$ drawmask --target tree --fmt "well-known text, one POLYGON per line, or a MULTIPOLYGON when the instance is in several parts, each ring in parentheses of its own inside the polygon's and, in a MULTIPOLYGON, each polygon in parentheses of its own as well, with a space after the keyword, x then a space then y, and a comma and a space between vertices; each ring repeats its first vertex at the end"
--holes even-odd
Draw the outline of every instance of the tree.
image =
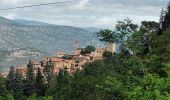
POLYGON ((120 45, 120 49, 122 53, 126 53, 127 49, 126 51, 127 47, 127 40, 132 39, 130 38, 132 34, 132 33, 136 32, 138 27, 138 25, 132 23, 132 20, 128 19, 123 20, 125 21, 118 21, 118 24, 117 22, 115 29, 116 27, 115 31, 116 29, 116 35, 115 33, 116 37, 115 35, 117 41, 120 45))
POLYGON ((7 94, 4 98, 4 100, 14 100, 14 99, 13 95, 9 94, 7 94))
POLYGON ((157 30, 159 26, 160 25, 156 22, 152 21, 142 21, 141 24, 140 29, 132 34, 131 39, 127 42, 129 42, 128 44, 130 49, 134 52, 139 55, 147 55, 151 52, 152 48, 152 44, 151 42, 153 38, 153 36, 151 35, 156 34, 157 30))
POLYGON ((66 68, 62 69, 64 70, 60 70, 58 75, 57 78, 58 83, 62 84, 63 85, 70 83, 69 82, 69 74, 66 68))
POLYGON ((17 69, 17 71, 15 71, 13 65, 10 69, 10 71, 8 77, 7 86, 8 92, 9 90, 12 95, 13 93, 14 98, 18 100, 22 100, 23 98, 23 87, 22 76, 17 69))
POLYGON ((64 59, 68 59, 68 60, 73 58, 73 57, 66 54, 61 58, 64 59))
POLYGON ((33 81, 35 78, 34 71, 33 64, 31 60, 29 60, 29 64, 27 66, 27 74, 26 79, 29 81, 33 81))
POLYGON ((143 99, 148 99, 163 100, 168 100, 166 99, 170 98, 169 89, 168 91, 169 85, 169 80, 166 79, 168 78, 162 78, 156 75, 150 74, 149 74, 143 78, 140 83, 140 84, 133 86, 132 87, 131 91, 128 91, 127 94, 127 98, 132 99, 132 98, 135 99, 140 99, 138 98, 145 100, 143 99))
MULTIPOLYGON (((0 96, 4 97, 8 92, 6 88, 7 83, 7 79, 0 77, 0 96)), ((0 100, 1 100, 1 99, 0 98, 0 100)))
POLYGON ((164 19, 162 25, 162 29, 164 30, 170 27, 170 1, 167 7, 167 9, 165 13, 164 19))
POLYGON ((99 91, 103 91, 105 94, 105 98, 103 99, 108 100, 124 100, 125 98, 126 87, 124 86, 122 82, 115 77, 107 77, 105 81, 102 86, 98 85, 96 86, 98 90, 99 91))
POLYGON ((138 25, 132 23, 132 20, 131 20, 127 18, 127 19, 122 20, 124 21, 118 21, 115 28, 116 28, 116 31, 118 31, 122 33, 123 34, 131 33, 137 31, 138 25))
POLYGON ((13 88, 13 82, 15 78, 15 71, 13 66, 11 66, 10 69, 8 76, 8 80, 7 81, 6 86, 9 91, 13 88))
POLYGON ((86 51, 89 53, 93 52, 97 49, 93 46, 91 45, 89 45, 85 48, 85 52, 86 51))
POLYGON ((37 96, 44 96, 45 94, 45 84, 44 79, 40 70, 40 69, 39 67, 37 72, 36 79, 36 92, 37 96))
POLYGON ((112 43, 115 42, 119 44, 120 44, 120 48, 122 52, 125 52, 127 47, 127 40, 129 40, 131 36, 132 33, 137 31, 138 26, 135 24, 133 24, 131 20, 127 19, 123 20, 125 21, 118 21, 115 27, 115 31, 108 30, 108 29, 106 30, 102 30, 98 33, 97 34, 102 38, 99 40, 106 42, 112 43))
POLYGON ((65 67, 64 69, 61 69, 58 74, 57 76, 56 74, 56 76, 52 83, 51 87, 48 87, 48 91, 47 91, 49 95, 52 95, 54 99, 55 98, 56 98, 60 100, 64 100, 66 96, 67 97, 66 93, 70 92, 69 91, 70 80, 70 76, 67 71, 65 67))
POLYGON ((101 30, 101 31, 97 33, 100 38, 101 36, 101 39, 99 40, 106 42, 111 43, 115 42, 116 38, 114 32, 112 30, 106 29, 105 30, 101 30))
POLYGON ((35 77, 34 72, 33 65, 31 60, 29 60, 29 64, 27 66, 27 71, 26 80, 24 82, 24 91, 25 95, 29 96, 35 93, 35 77))
POLYGON ((90 45, 86 46, 86 48, 82 49, 81 48, 81 53, 82 55, 89 54, 92 52, 93 52, 97 49, 93 46, 91 45, 90 45))
POLYGON ((23 86, 22 75, 18 72, 20 71, 16 71, 15 75, 15 79, 13 83, 14 84, 13 89, 14 94, 14 98, 18 100, 22 100, 23 98, 23 86))
POLYGON ((48 84, 48 87, 51 87, 51 84, 53 80, 53 75, 54 75, 53 71, 54 65, 51 58, 50 57, 49 61, 46 62, 46 65, 44 70, 44 74, 48 84))
POLYGON ((105 51, 103 54, 103 58, 104 57, 108 59, 111 59, 113 56, 112 52, 105 51))

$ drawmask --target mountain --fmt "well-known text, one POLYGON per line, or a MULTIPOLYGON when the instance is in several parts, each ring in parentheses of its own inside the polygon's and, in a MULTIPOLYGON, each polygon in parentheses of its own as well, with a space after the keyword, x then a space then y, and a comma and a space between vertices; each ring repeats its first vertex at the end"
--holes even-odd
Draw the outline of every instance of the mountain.
POLYGON ((43 23, 45 22, 33 21, 20 19, 17 19, 13 20, 13 21, 22 25, 26 25, 37 26, 49 26, 53 24, 43 23))
POLYGON ((1 54, 0 61, 0 65, 3 66, 17 65, 21 63, 18 62, 23 62, 26 58, 26 62, 30 57, 32 59, 37 58, 35 59, 40 59, 46 56, 54 56, 55 52, 57 51, 72 52, 75 48, 75 40, 79 40, 82 48, 83 47, 87 45, 95 44, 93 45, 100 44, 101 44, 96 34, 85 29, 75 27, 67 26, 48 25, 46 26, 36 26, 34 23, 29 25, 23 25, 20 23, 15 22, 11 20, 1 18, 2 22, 5 24, 1 23, 0 26, 0 56, 1 54), (27 52, 31 52, 31 54, 29 53, 27 52))
POLYGON ((92 27, 86 27, 88 28, 83 28, 84 30, 94 33, 98 32, 102 29, 98 28, 92 27))
POLYGON ((12 20, 2 17, 0 17, 0 25, 18 25, 20 24, 12 20))
POLYGON ((44 57, 46 54, 44 52, 34 48, 29 48, 29 47, 27 48, 23 48, 15 50, 8 52, 4 58, 2 59, 1 60, 1 66, 8 66, 8 67, 12 65, 16 66, 18 65, 22 65, 28 63, 29 58, 30 59, 35 60, 37 60, 44 57))

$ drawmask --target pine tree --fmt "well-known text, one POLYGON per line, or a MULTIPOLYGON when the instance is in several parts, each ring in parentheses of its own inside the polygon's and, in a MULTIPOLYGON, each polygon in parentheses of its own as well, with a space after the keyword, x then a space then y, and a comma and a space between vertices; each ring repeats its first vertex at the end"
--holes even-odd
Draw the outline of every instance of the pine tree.
POLYGON ((46 62, 46 66, 45 67, 44 72, 48 85, 48 87, 50 87, 53 80, 53 71, 54 65, 51 58, 50 57, 49 61, 46 62))
POLYGON ((27 74, 25 82, 24 86, 25 84, 24 88, 24 91, 25 95, 29 96, 35 93, 35 79, 33 65, 31 60, 29 60, 29 64, 27 66, 27 74))
POLYGON ((40 70, 40 69, 39 67, 37 72, 36 79, 36 92, 37 96, 43 96, 45 93, 45 89, 44 80, 42 74, 40 70))
POLYGON ((17 71, 16 70, 15 76, 14 83, 13 81, 14 87, 13 88, 14 94, 14 98, 18 100, 22 100, 23 98, 23 86, 22 75, 17 71))
POLYGON ((27 74, 26 79, 29 81, 33 81, 35 79, 34 72, 33 65, 31 60, 29 60, 29 64, 27 66, 27 74))
POLYGON ((14 98, 18 100, 22 100, 23 91, 23 87, 22 76, 19 72, 20 71, 17 71, 15 72, 13 65, 10 69, 9 76, 8 74, 7 86, 8 92, 9 90, 11 94, 14 94, 14 98))
POLYGON ((157 22, 151 21, 142 21, 141 24, 140 29, 139 31, 132 34, 132 39, 130 40, 131 44, 129 45, 131 45, 131 49, 133 49, 133 53, 134 52, 141 55, 147 55, 151 52, 152 48, 152 46, 151 41, 153 37, 152 38, 152 34, 154 34, 157 30, 159 28, 159 24, 157 22), (137 44, 139 45, 136 45, 137 44))
POLYGON ((169 28, 170 24, 170 1, 167 7, 167 9, 165 13, 164 19, 162 25, 162 29, 164 30, 168 28, 169 28))
POLYGON ((69 83, 69 74, 66 68, 64 68, 64 69, 59 71, 59 73, 57 77, 57 80, 60 84, 65 85, 69 83))
POLYGON ((56 92, 51 94, 55 95, 54 96, 54 98, 58 98, 60 100, 64 100, 65 96, 66 96, 65 93, 69 91, 70 85, 69 87, 70 83, 69 85, 70 81, 70 77, 65 67, 64 69, 60 70, 58 75, 56 77, 55 81, 53 85, 53 88, 49 89, 53 92, 54 91, 56 92))
POLYGON ((6 85, 7 90, 10 91, 12 90, 13 84, 14 79, 15 75, 14 67, 12 65, 10 68, 10 71, 7 78, 8 79, 6 85))

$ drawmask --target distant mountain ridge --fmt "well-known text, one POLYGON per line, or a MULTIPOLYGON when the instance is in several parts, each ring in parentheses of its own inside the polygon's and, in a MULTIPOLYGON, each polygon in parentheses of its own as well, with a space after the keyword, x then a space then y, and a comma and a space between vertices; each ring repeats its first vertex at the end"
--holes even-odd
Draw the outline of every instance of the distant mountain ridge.
POLYGON ((26 25, 37 26, 49 26, 53 24, 43 23, 45 22, 33 21, 20 19, 17 19, 13 20, 13 21, 22 25, 26 25))
POLYGON ((12 20, 2 17, 0 17, 0 25, 18 25, 20 24, 12 20))
POLYGON ((92 44, 95 45, 101 44, 96 34, 93 32, 83 28, 79 28, 70 26, 66 26, 52 25, 45 23, 40 23, 44 25, 39 26, 41 25, 39 24, 31 23, 28 25, 24 25, 26 24, 20 22, 20 23, 15 21, 0 17, 0 28, 0 56, 1 54, 0 61, 0 65, 4 66, 6 65, 10 66, 11 64, 14 65, 21 64, 17 62, 20 62, 24 60, 22 59, 27 59, 28 61, 28 58, 34 59, 34 58, 39 59, 36 57, 36 53, 41 56, 37 56, 40 58, 47 56, 54 56, 55 52, 58 51, 70 52, 74 50, 75 48, 75 41, 78 40, 80 41, 81 47, 92 44), (35 56, 33 55, 33 58, 32 56, 29 52, 33 53, 34 51, 35 52, 35 56), (10 57, 14 59, 9 59, 10 57), (16 56, 19 55, 19 58, 16 56), (23 55, 27 55, 28 56, 23 56, 23 55), (26 58, 21 58, 24 57, 26 58))

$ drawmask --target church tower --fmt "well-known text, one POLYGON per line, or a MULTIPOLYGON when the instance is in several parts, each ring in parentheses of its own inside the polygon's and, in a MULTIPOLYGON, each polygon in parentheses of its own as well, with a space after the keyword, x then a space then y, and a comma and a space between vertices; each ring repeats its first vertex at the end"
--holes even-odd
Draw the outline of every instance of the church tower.
POLYGON ((80 42, 81 41, 77 40, 75 42, 75 48, 76 50, 80 48, 80 42))

